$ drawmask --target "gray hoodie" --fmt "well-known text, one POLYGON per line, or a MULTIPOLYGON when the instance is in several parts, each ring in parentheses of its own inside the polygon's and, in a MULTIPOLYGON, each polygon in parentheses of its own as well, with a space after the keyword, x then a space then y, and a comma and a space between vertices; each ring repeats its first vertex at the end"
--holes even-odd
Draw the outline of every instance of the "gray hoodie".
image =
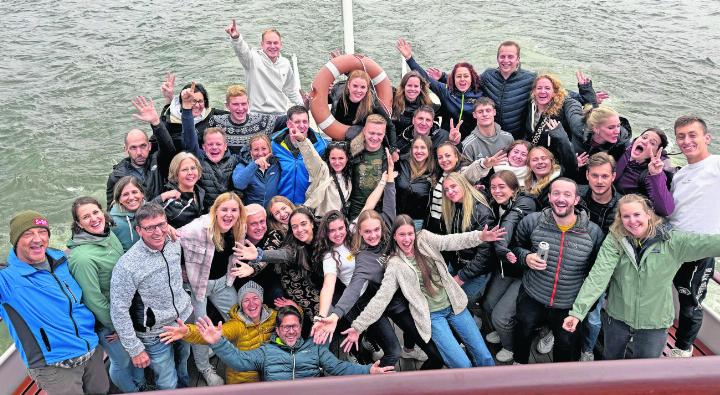
POLYGON ((139 338, 150 338, 160 335, 163 326, 176 326, 175 319, 186 320, 193 311, 189 295, 184 291, 180 263, 180 243, 168 241, 162 251, 151 250, 141 239, 122 256, 113 270, 110 289, 111 308, 110 310, 112 321, 124 347, 132 357, 136 356, 146 348, 139 338))
POLYGON ((513 136, 509 133, 502 130, 499 124, 495 122, 495 135, 490 137, 485 136, 480 133, 477 127, 462 141, 462 153, 473 161, 495 155, 498 151, 503 150, 510 146, 514 140, 513 136))

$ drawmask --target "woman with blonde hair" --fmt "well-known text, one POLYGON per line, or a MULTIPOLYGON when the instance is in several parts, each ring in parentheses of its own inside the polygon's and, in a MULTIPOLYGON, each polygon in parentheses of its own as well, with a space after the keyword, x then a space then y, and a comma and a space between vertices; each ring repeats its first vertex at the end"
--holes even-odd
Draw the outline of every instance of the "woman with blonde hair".
POLYGON ((667 329, 674 321, 673 288, 673 279, 683 263, 713 256, 720 256, 720 235, 703 235, 674 230, 654 213, 647 199, 639 195, 631 194, 622 197, 619 201, 615 219, 588 276, 582 286, 570 312, 563 325, 564 329, 573 332, 580 321, 584 319, 602 293, 608 288, 607 319, 603 321, 604 341, 604 359, 624 359, 627 345, 633 341, 632 358, 657 358, 661 356, 667 339, 667 329))
POLYGON ((548 196, 551 182, 562 175, 562 169, 556 162, 553 154, 547 148, 538 146, 531 149, 528 155, 528 164, 530 171, 526 177, 524 184, 526 192, 535 199, 537 205, 539 210, 549 206, 548 196))
MULTIPOLYGON (((250 270, 246 263, 236 267, 234 263, 233 250, 236 241, 244 241, 246 230, 246 211, 238 195, 232 192, 225 192, 217 197, 208 214, 201 216, 178 230, 180 234, 180 242, 185 260, 185 270, 191 290, 195 318, 207 315, 207 302, 209 298, 226 322, 229 318, 229 311, 237 300, 237 293, 233 285, 235 277, 242 276, 250 270)), ((209 385, 222 385, 223 381, 208 361, 208 346, 194 345, 193 350, 196 365, 209 385)))
POLYGON ((256 203, 264 207, 268 204, 271 198, 277 195, 279 182, 281 173, 281 169, 277 158, 273 156, 272 145, 269 137, 265 134, 260 133, 251 137, 248 144, 250 157, 250 160, 245 159, 241 159, 233 171, 232 176, 233 187, 242 192, 244 205, 256 203))
POLYGON ((586 120, 587 132, 582 141, 574 140, 575 152, 579 154, 583 154, 590 156, 598 152, 606 152, 618 161, 625 151, 631 145, 629 125, 626 119, 620 117, 619 113, 607 106, 599 106, 588 111, 586 115, 586 120))
MULTIPOLYGON (((482 229, 495 223, 495 217, 484 195, 472 186, 463 174, 456 172, 448 174, 444 179, 443 184, 442 216, 445 234, 456 234, 482 229)), ((448 259, 451 274, 467 295, 470 303, 474 303, 483 293, 490 273, 494 271, 498 263, 492 248, 490 245, 483 244, 476 247, 458 251, 448 259)))
POLYGON ((202 173, 202 168, 198 159, 192 154, 185 152, 179 152, 172 160, 169 167, 168 182, 163 189, 166 190, 153 200, 164 208, 167 218, 168 224, 175 228, 179 228, 189 223, 203 213, 205 209, 203 203, 205 195, 205 191, 198 185, 198 181, 202 173))
POLYGON ((578 101, 568 96, 567 92, 558 78, 549 74, 542 74, 537 77, 533 83, 530 100, 528 106, 525 140, 529 141, 534 146, 542 146, 549 149, 558 160, 567 175, 571 178, 575 178, 577 171, 578 163, 572 141, 584 142, 585 130, 582 108, 578 101))

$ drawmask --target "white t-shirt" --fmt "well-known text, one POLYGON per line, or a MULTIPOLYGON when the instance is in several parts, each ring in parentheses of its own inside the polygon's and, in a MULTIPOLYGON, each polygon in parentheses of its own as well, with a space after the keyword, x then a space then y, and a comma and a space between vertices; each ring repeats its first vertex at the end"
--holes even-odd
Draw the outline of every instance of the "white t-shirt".
POLYGON ((338 274, 337 262, 330 253, 326 253, 323 258, 323 270, 324 274, 335 274, 340 281, 346 286, 348 285, 352 277, 355 267, 355 258, 344 244, 339 247, 334 247, 333 251, 337 253, 336 257, 339 256, 340 262, 340 269, 338 274))
POLYGON ((720 210, 718 206, 718 200, 720 196, 720 155, 712 155, 699 162, 686 165, 677 172, 673 178, 671 189, 673 196, 675 208, 669 219, 670 223, 675 229, 702 234, 720 234, 720 210))

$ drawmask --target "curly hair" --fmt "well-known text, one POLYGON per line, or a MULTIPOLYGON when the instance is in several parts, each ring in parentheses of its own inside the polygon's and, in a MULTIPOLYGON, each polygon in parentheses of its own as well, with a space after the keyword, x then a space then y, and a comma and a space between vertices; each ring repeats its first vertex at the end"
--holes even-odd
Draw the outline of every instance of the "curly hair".
POLYGON ((531 100, 535 101, 535 90, 538 83, 541 79, 545 79, 549 81, 553 87, 554 96, 544 112, 549 116, 554 117, 559 115, 563 108, 564 101, 567 96, 567 91, 563 88, 562 83, 556 76, 549 74, 542 74, 537 77, 533 83, 531 93, 531 100))

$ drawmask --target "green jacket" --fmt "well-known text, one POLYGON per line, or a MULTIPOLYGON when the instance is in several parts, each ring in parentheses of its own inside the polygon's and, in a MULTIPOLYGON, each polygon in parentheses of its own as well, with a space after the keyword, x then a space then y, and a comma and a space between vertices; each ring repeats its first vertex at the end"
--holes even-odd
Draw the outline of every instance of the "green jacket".
POLYGON ((114 233, 108 231, 108 236, 97 236, 84 232, 74 235, 67 245, 70 250, 69 257, 69 268, 71 273, 83 290, 83 301, 92 312, 96 318, 105 328, 114 329, 110 315, 110 282, 113 269, 115 265, 124 252, 122 244, 114 233))
POLYGON ((683 263, 709 257, 720 256, 720 235, 702 235, 673 230, 665 226, 660 226, 657 237, 646 242, 645 251, 638 265, 635 251, 627 237, 619 240, 611 234, 605 239, 596 260, 575 301, 569 315, 582 320, 605 289, 609 286, 607 312, 612 318, 622 321, 634 329, 663 329, 671 326, 674 318, 674 308, 672 294, 673 278, 683 263))

